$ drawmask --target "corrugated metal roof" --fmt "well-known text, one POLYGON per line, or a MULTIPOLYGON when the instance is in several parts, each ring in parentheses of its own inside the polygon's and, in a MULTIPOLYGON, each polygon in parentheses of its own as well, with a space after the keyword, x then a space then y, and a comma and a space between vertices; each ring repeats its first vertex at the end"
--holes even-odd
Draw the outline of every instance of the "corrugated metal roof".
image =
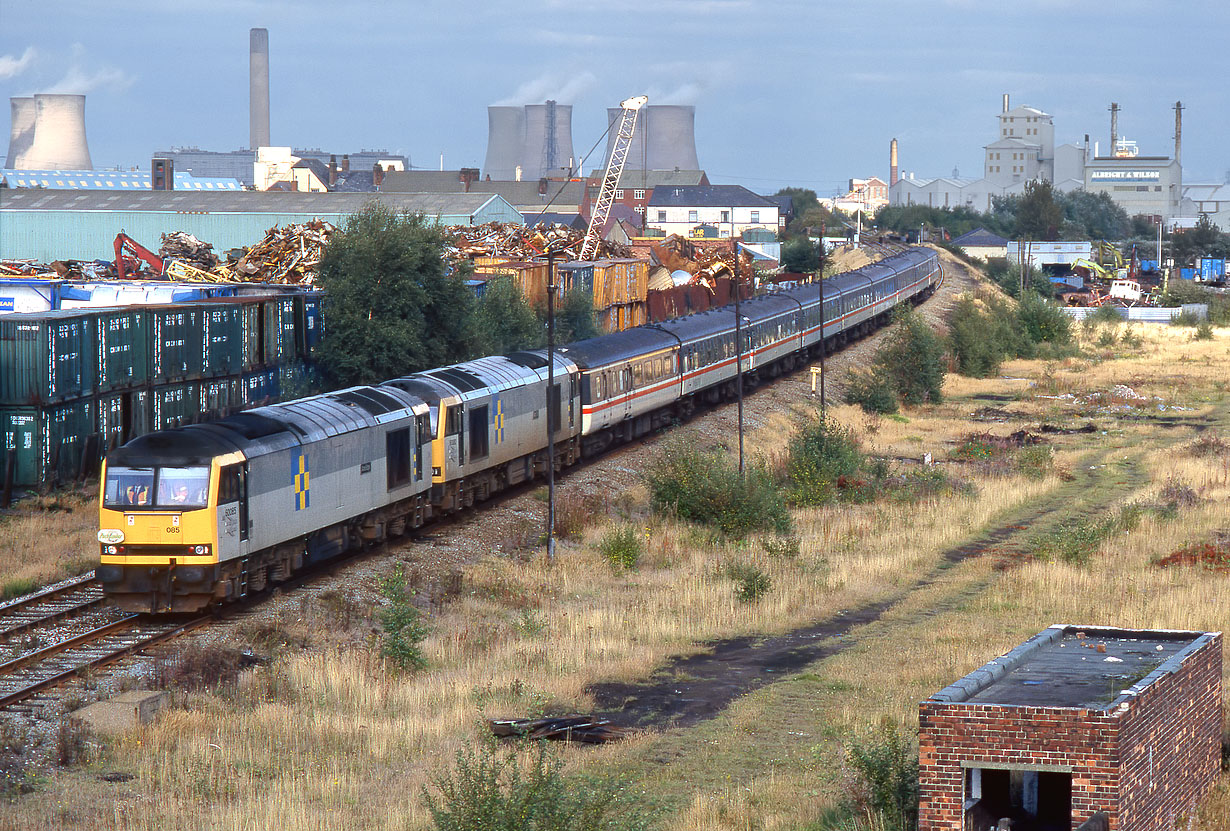
POLYGON ((211 213, 265 213, 318 215, 354 213, 373 199, 391 208, 429 215, 469 215, 481 211, 490 203, 504 201, 500 196, 487 193, 453 194, 411 193, 306 193, 302 192, 268 193, 243 191, 216 193, 202 192, 152 191, 145 193, 25 190, 19 189, 8 192, 0 206, 0 211, 137 211, 211 213))
POLYGON ((952 244, 958 246, 979 246, 983 247, 1006 246, 1009 241, 983 228, 978 228, 961 235, 952 240, 952 244))
POLYGON ((656 187, 648 204, 657 207, 778 207, 775 202, 738 185, 718 185, 672 186, 656 187))
MULTIPOLYGON (((152 190, 151 172, 94 170, 27 170, 1 169, 0 178, 11 188, 31 188, 57 190, 152 190)), ((208 177, 196 177, 184 172, 175 172, 174 177, 175 189, 189 191, 234 191, 243 190, 239 180, 232 178, 208 177)))

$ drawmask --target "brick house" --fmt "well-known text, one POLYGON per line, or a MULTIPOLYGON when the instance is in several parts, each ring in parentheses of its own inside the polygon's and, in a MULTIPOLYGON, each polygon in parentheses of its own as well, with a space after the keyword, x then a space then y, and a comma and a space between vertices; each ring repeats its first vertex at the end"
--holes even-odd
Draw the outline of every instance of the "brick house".
POLYGON ((1220 767, 1222 654, 1220 633, 1120 629, 1056 625, 920 703, 920 831, 983 831, 1010 817, 1012 831, 1068 831, 1103 813, 1112 831, 1170 831, 1214 784, 1220 767))
MULTIPOLYGON (((706 186, 710 185, 706 172, 699 170, 637 170, 625 169, 614 195, 614 205, 625 205, 641 217, 641 225, 646 214, 647 206, 655 188, 662 186, 706 186)), ((588 218, 593 204, 597 199, 604 177, 604 171, 594 171, 586 181, 586 188, 579 213, 588 218)))
POLYGON ((777 230, 779 226, 779 205, 775 200, 756 194, 740 185, 711 185, 707 186, 658 186, 650 197, 646 213, 646 227, 656 229, 666 235, 694 236, 694 231, 705 225, 712 226, 717 237, 738 237, 750 228, 777 230))

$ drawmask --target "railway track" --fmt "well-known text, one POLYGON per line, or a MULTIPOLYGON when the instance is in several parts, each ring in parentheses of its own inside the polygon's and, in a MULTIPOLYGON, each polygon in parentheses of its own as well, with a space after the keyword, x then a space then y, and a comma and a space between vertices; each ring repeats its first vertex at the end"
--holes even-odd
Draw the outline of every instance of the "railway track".
POLYGON ((91 573, 20 599, 0 605, 0 644, 11 641, 16 637, 35 631, 40 628, 102 608, 104 599, 101 585, 91 573))

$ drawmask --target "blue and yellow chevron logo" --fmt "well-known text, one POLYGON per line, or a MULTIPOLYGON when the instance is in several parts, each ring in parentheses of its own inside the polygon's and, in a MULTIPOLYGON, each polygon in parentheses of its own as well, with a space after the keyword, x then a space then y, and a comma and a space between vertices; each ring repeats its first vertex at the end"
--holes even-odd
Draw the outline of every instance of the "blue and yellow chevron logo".
POLYGON ((501 398, 497 397, 495 404, 494 426, 495 440, 498 445, 504 440, 504 422, 505 420, 501 398))
POLYGON ((307 455, 301 452, 295 456, 292 473, 293 477, 296 511, 307 509, 310 503, 310 476, 307 455))

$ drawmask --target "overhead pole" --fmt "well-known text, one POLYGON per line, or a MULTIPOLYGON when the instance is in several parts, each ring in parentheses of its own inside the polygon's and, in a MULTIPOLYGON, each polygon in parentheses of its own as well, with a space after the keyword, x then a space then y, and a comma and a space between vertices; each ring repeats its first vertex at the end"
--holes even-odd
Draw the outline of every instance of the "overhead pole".
POLYGON ((556 291, 554 262, 556 254, 555 250, 548 250, 547 315, 547 348, 548 380, 546 397, 547 401, 547 442, 548 456, 547 471, 548 499, 546 539, 548 561, 553 561, 555 557, 555 447, 558 411, 562 402, 562 385, 560 397, 555 395, 554 382, 554 300, 556 291))
POLYGON ((734 275, 733 284, 735 300, 734 305, 736 320, 735 332, 736 348, 736 388, 738 404, 737 413, 738 453, 738 465, 739 477, 743 477, 745 468, 744 457, 744 405, 743 382, 742 353, 742 320, 740 310, 739 257, 738 243, 732 239, 732 244, 734 248, 734 275))

